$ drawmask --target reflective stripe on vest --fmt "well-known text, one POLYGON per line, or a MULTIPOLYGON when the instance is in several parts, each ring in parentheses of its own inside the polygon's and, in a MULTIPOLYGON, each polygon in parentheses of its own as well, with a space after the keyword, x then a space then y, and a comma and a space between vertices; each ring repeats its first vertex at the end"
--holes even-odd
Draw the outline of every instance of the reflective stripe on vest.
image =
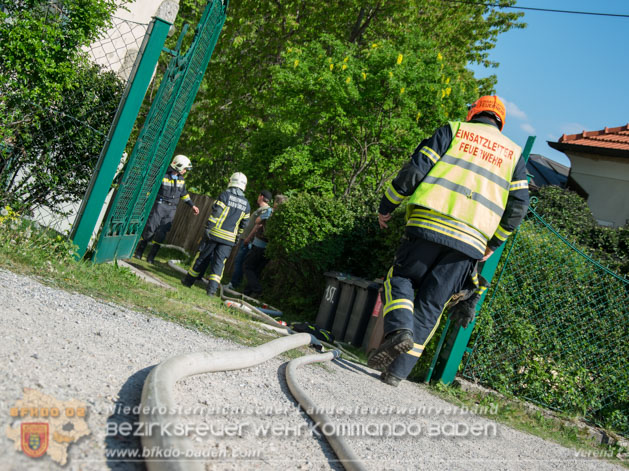
POLYGON ((239 232, 242 232, 240 226, 241 220, 248 216, 244 211, 240 211, 238 218, 232 228, 230 223, 233 222, 233 216, 229 222, 230 227, 226 229, 224 227, 228 215, 232 214, 234 209, 217 199, 214 204, 222 208, 221 213, 217 216, 210 215, 209 220, 210 225, 209 229, 209 233, 217 238, 230 242, 235 242, 239 232))
POLYGON ((486 239, 490 239, 497 229, 507 201, 512 176, 521 153, 521 148, 503 135, 494 126, 480 123, 450 122, 453 139, 445 155, 439 159, 410 198, 409 203, 436 211, 463 222, 480 232, 486 239))

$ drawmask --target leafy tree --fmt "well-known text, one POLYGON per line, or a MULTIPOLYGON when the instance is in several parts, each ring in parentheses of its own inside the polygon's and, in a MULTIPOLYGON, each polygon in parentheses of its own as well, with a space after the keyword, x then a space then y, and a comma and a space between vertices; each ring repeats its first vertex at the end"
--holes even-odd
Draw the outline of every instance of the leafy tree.
POLYGON ((54 209, 65 202, 79 199, 85 190, 120 98, 122 85, 112 73, 105 73, 87 61, 83 49, 95 40, 117 6, 115 0, 96 0, 89 2, 82 0, 21 0, 13 2, 3 2, 0 7, 0 185, 0 204, 10 204, 26 210, 43 203, 54 209))
POLYGON ((442 55, 436 52, 432 43, 410 34, 397 44, 384 40, 363 46, 338 40, 329 35, 323 35, 320 39, 302 47, 290 47, 282 56, 282 62, 271 68, 272 84, 269 90, 267 112, 269 120, 252 134, 246 167, 280 191, 296 188, 346 199, 353 194, 364 200, 365 195, 374 192, 380 193, 383 187, 421 139, 450 118, 460 117, 471 97, 465 93, 463 83, 452 79, 453 70, 444 63, 442 55))
MULTIPOLYGON (((278 97, 272 90, 277 71, 273 68, 294 57, 288 50, 310 50, 314 41, 321 45, 323 37, 332 38, 345 46, 345 51, 337 46, 336 54, 345 54, 349 51, 361 51, 373 43, 390 44, 392 49, 400 49, 405 45, 410 47, 409 37, 415 37, 420 42, 432 41, 434 50, 442 55, 444 64, 451 72, 452 87, 465 87, 461 94, 467 97, 491 91, 495 78, 477 81, 466 67, 470 61, 487 63, 487 53, 500 33, 523 25, 517 21, 521 13, 506 12, 492 5, 434 0, 371 1, 343 0, 333 3, 304 2, 296 0, 281 2, 260 2, 256 0, 244 0, 230 5, 227 18, 212 60, 181 139, 178 149, 193 156, 198 164, 190 182, 207 192, 216 193, 230 171, 239 170, 255 176, 256 168, 248 168, 252 163, 248 149, 252 145, 259 145, 273 137, 278 130, 266 130, 266 135, 252 136, 273 119, 278 97)), ((200 13, 195 0, 182 0, 179 17, 191 18, 200 13)), ((417 105, 423 116, 427 116, 439 101, 436 95, 428 95, 417 105)), ((515 0, 500 0, 496 5, 505 6, 513 5, 515 0)), ((310 103, 301 109, 301 114, 310 114, 310 103)), ((331 108, 325 112, 332 116, 338 109, 331 108)), ((279 177, 281 168, 274 175, 279 177)))

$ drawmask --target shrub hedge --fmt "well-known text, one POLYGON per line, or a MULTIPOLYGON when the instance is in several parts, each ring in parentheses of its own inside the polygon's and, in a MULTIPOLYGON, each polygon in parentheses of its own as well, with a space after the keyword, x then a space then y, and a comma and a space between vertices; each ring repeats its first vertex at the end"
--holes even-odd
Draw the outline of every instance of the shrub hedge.
POLYGON ((274 213, 267 226, 268 241, 267 254, 271 260, 264 273, 265 299, 299 315, 302 320, 314 321, 325 285, 324 272, 337 271, 368 279, 383 278, 391 264, 396 244, 403 231, 403 210, 396 211, 387 231, 379 230, 374 202, 348 201, 304 193, 294 195, 274 213))
POLYGON ((593 263, 559 238, 540 221, 532 216, 520 227, 517 237, 509 242, 509 258, 503 257, 502 263, 507 263, 498 282, 494 283, 481 312, 475 332, 475 347, 463 374, 500 391, 531 400, 554 409, 578 414, 622 433, 629 433, 629 341, 628 286, 626 282, 593 263))

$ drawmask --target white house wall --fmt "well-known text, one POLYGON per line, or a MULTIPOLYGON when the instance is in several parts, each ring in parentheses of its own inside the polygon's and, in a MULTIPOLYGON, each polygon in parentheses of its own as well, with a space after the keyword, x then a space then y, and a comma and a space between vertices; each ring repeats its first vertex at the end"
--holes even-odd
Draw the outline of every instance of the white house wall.
POLYGON ((567 153, 571 161, 571 178, 587 192, 589 196, 587 202, 594 216, 600 224, 618 227, 624 225, 629 219, 629 162, 625 159, 600 156, 598 159, 590 154, 579 154, 567 153))
POLYGON ((179 0, 137 0, 118 9, 114 14, 113 26, 102 35, 102 39, 91 45, 88 51, 93 62, 113 71, 124 81, 128 80, 148 25, 153 17, 158 17, 171 23, 175 21, 179 8, 179 0))

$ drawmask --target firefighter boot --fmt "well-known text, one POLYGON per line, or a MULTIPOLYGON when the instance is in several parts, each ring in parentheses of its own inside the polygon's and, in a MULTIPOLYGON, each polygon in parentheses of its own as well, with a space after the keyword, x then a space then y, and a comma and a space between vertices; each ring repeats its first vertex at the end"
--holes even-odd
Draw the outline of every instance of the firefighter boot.
POLYGON ((149 252, 147 256, 147 262, 151 264, 155 263, 154 262, 154 259, 156 255, 160 249, 160 244, 154 243, 153 243, 149 252))
POLYGON ((217 282, 212 280, 208 284, 206 292, 208 296, 215 296, 217 292, 218 288, 218 284, 217 282))
POLYGON ((134 256, 135 258, 142 259, 142 256, 145 249, 148 243, 145 239, 141 239, 138 244, 135 251, 134 256))
POLYGON ((377 370, 384 372, 391 363, 400 355, 412 349, 414 345, 412 332, 407 329, 400 329, 387 335, 382 343, 368 358, 368 366, 377 370))
POLYGON ((187 273, 185 277, 181 279, 181 284, 186 287, 192 287, 194 284, 196 280, 196 278, 187 273))

